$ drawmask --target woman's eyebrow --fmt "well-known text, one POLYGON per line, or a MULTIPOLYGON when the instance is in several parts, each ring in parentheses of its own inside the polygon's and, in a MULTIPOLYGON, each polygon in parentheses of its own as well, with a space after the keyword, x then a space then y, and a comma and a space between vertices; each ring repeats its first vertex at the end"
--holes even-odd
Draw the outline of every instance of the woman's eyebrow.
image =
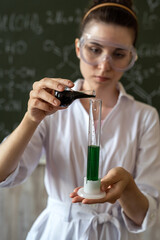
POLYGON ((95 41, 96 40, 93 40, 88 43, 93 44, 99 47, 106 48, 104 47, 109 46, 115 49, 116 50, 122 50, 127 51, 128 49, 124 47, 125 48, 118 46, 114 46, 113 44, 113 46, 110 44, 107 45, 107 44, 100 43, 95 41))
POLYGON ((118 47, 116 48, 115 49, 115 50, 128 51, 128 49, 118 47))
POLYGON ((94 40, 89 42, 91 43, 89 44, 93 44, 100 47, 105 47, 103 45, 97 42, 94 41, 94 40))

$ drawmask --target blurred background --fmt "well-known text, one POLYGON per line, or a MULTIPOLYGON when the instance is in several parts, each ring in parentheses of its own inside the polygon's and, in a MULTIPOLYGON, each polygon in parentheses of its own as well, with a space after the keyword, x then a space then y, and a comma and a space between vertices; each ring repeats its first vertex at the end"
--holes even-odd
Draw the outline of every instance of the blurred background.
MULTIPOLYGON (((79 32, 79 24, 88 1, 84 0, 78 1, 72 0, 68 1, 62 0, 31 1, 17 0, 1 0, 0 3, 0 142, 18 125, 26 110, 29 92, 31 90, 33 82, 44 77, 50 77, 67 78, 74 81, 81 76, 79 69, 79 64, 75 54, 74 41, 79 32)), ((132 94, 136 99, 146 103, 155 107, 160 115, 160 33, 159 29, 160 23, 160 0, 134 0, 134 8, 137 14, 139 22, 139 36, 137 44, 137 49, 139 58, 133 69, 126 73, 122 81, 128 93, 132 94)), ((47 198, 43 182, 45 161, 41 161, 41 163, 33 174, 24 184, 12 189, 0 189, 0 240, 23 240, 25 237, 33 222, 45 206, 47 198)), ((150 236, 149 230, 146 235, 146 240, 155 239, 159 240, 158 225, 160 228, 160 220, 158 219, 155 229, 155 237, 150 236)))

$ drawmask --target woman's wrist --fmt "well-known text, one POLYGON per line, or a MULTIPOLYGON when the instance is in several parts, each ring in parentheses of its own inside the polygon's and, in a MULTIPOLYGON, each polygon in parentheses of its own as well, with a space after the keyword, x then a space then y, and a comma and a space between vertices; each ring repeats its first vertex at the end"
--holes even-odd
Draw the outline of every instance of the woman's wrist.
POLYGON ((28 111, 25 113, 23 120, 22 121, 22 122, 25 121, 25 123, 29 124, 30 126, 37 127, 41 121, 38 121, 30 115, 28 111))
POLYGON ((130 175, 128 183, 121 196, 119 200, 119 202, 122 208, 126 215, 138 225, 141 225, 148 209, 149 205, 148 200, 144 194, 140 191, 134 180, 132 176, 130 175))

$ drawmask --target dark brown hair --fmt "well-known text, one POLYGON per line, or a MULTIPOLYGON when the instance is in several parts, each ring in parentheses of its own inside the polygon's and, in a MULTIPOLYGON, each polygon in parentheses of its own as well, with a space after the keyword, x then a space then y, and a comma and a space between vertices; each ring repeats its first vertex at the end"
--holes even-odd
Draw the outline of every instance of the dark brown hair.
MULTIPOLYGON (((90 21, 93 20, 101 21, 106 23, 110 23, 126 27, 133 29, 135 33, 135 38, 133 44, 134 46, 136 43, 138 32, 138 23, 136 18, 128 11, 120 7, 112 6, 105 6, 96 9, 90 12, 88 16, 84 19, 83 20, 81 24, 80 33, 82 34, 85 28, 90 21)), ((105 1, 99 0, 95 0, 94 3, 95 4, 92 4, 86 12, 85 14, 91 9, 96 6, 102 3, 117 3, 122 5, 128 8, 135 14, 132 8, 132 0, 111 0, 105 1)))

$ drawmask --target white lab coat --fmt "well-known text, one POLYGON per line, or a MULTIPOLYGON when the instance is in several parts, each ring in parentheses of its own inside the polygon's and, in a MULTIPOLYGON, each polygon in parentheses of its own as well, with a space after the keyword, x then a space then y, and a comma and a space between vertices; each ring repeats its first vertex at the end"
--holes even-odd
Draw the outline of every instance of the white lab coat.
MULTIPOLYGON (((32 173, 39 161, 41 155, 42 149, 45 149, 46 159, 45 186, 49 197, 47 206, 36 221, 28 234, 27 240, 111 240, 125 240, 144 239, 142 232, 155 223, 159 199, 160 185, 160 180, 159 176, 160 168, 160 138, 159 119, 157 111, 152 107, 134 100, 134 98, 126 93, 121 84, 118 85, 120 93, 117 103, 114 108, 102 123, 102 128, 99 167, 99 177, 105 176, 110 169, 119 166, 123 167, 132 174, 138 186, 148 198, 149 202, 149 208, 145 218, 141 226, 136 226, 123 212, 118 202, 114 204, 104 203, 105 204, 85 205, 78 203, 72 204, 69 195, 75 187, 83 185, 83 179, 86 175, 88 136, 88 114, 83 107, 79 100, 74 101, 68 109, 59 111, 52 115, 45 118, 39 126, 27 147, 17 168, 5 181, 0 184, 1 187, 13 186, 21 182, 32 173)), ((75 90, 79 90, 84 80, 77 80, 75 86, 75 90)))

